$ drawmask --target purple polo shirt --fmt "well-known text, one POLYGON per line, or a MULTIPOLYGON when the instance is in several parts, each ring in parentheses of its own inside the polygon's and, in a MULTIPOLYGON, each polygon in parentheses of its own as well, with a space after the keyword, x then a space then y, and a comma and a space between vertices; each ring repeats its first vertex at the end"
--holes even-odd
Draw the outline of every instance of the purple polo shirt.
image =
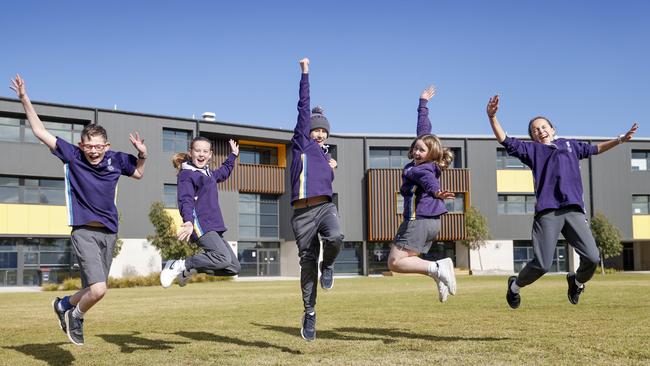
POLYGON ((200 169, 195 167, 190 163, 184 163, 182 168, 177 177, 177 196, 179 212, 184 222, 193 222, 195 227, 195 232, 191 239, 195 240, 211 230, 220 233, 227 231, 219 205, 217 183, 224 181, 229 177, 233 170, 236 158, 232 152, 223 163, 221 167, 213 171, 206 169, 200 169))
POLYGON ((292 139, 292 158, 291 171, 292 195, 291 202, 301 199, 323 195, 325 195, 331 198, 333 193, 332 186, 334 175, 333 169, 329 165, 329 155, 321 148, 317 142, 310 138, 311 124, 310 95, 308 74, 302 74, 300 82, 298 110, 298 116, 292 139))
POLYGON ((557 209, 572 205, 577 205, 584 211, 583 189, 580 171, 579 160, 587 158, 599 152, 597 146, 570 139, 557 138, 550 146, 537 142, 522 141, 511 137, 507 137, 501 144, 505 147, 508 154, 517 158, 532 170, 534 181, 536 200, 535 213, 550 209, 557 209))
POLYGON ((117 184, 121 175, 131 176, 135 172, 137 159, 135 156, 121 152, 107 151, 102 161, 96 165, 91 165, 86 159, 82 150, 77 146, 71 144, 61 138, 57 137, 55 150, 50 151, 64 163, 66 203, 68 214, 68 226, 81 226, 94 221, 102 223, 110 232, 117 233, 118 229, 118 212, 115 205, 117 184))

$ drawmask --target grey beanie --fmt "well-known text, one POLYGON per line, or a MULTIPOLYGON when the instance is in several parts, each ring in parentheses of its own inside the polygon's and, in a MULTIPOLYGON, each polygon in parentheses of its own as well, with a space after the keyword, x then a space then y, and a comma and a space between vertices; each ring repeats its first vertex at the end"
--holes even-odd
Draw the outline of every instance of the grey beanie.
POLYGON ((323 107, 317 106, 312 109, 311 113, 311 126, 310 131, 318 128, 322 128, 326 130, 329 137, 330 131, 330 125, 328 119, 324 116, 324 112, 323 107))

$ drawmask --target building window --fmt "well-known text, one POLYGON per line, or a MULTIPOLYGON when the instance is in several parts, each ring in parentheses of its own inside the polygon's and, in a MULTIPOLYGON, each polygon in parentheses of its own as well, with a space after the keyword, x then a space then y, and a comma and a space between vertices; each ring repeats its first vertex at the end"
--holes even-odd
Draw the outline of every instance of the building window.
POLYGON ((644 150, 632 150, 631 165, 633 171, 647 171, 650 166, 650 151, 644 150))
POLYGON ((239 158, 240 163, 247 164, 269 165, 278 166, 278 150, 276 147, 264 146, 241 145, 240 148, 239 158))
POLYGON ((336 274, 360 275, 363 274, 363 242, 344 242, 340 252, 336 260, 336 274))
POLYGON ((368 267, 367 265, 369 275, 376 275, 381 274, 388 271, 388 266, 387 261, 391 248, 391 242, 374 242, 372 243, 367 243, 367 257, 368 267))
POLYGON ((278 209, 278 200, 276 196, 260 194, 253 194, 239 193, 239 238, 278 238, 279 232, 278 209))
POLYGON ((60 283, 66 278, 79 276, 78 271, 75 267, 76 258, 73 253, 70 238, 0 238, 0 286, 39 286, 45 283, 60 283))
POLYGON ((369 165, 371 169, 401 169, 411 161, 408 157, 408 148, 370 148, 369 153, 369 165))
POLYGON ((189 151, 190 144, 192 139, 192 131, 165 129, 163 128, 163 152, 172 153, 185 152, 189 151))
POLYGON ((164 184, 163 193, 163 199, 164 207, 167 208, 177 208, 177 185, 173 184, 164 184))
POLYGON ((646 215, 650 214, 650 195, 633 195, 632 200, 633 215, 646 215))
MULTIPOLYGON (((41 143, 34 135, 32 131, 28 120, 14 117, 0 116, 0 140, 5 141, 35 143, 41 143)), ((84 123, 55 122, 54 121, 42 120, 44 126, 52 135, 57 136, 73 144, 81 143, 81 132, 84 127, 84 123)))
POLYGON ((508 155, 505 149, 499 148, 497 150, 497 159, 496 157, 497 165, 497 170, 512 169, 528 169, 528 167, 521 162, 518 158, 514 157, 508 155))
POLYGON ((498 214, 507 215, 514 215, 535 214, 535 208, 536 200, 534 195, 498 195, 498 214))
POLYGON ((0 203, 21 203, 34 204, 57 205, 65 205, 65 184, 63 179, 35 178, 30 178, 6 176, 0 176, 0 203))
POLYGON ((431 261, 435 261, 440 260, 446 258, 451 258, 454 264, 456 261, 456 257, 455 242, 442 242, 434 241, 431 247, 427 253, 421 253, 420 258, 431 261))
POLYGON ((449 213, 463 213, 465 210, 465 200, 464 193, 456 193, 454 198, 448 199, 445 200, 445 204, 446 208, 449 213))
POLYGON ((281 264, 280 246, 280 242, 259 242, 239 241, 237 245, 238 257, 241 267, 239 274, 240 277, 263 276, 279 276, 281 264))
MULTIPOLYGON (((534 258, 534 252, 531 240, 516 240, 513 242, 514 272, 516 273, 520 272, 527 263, 534 258)), ((564 272, 568 271, 567 248, 567 242, 561 239, 556 246, 555 253, 552 264, 548 272, 564 272)))
POLYGON ((453 154, 454 158, 452 164, 449 168, 456 168, 458 169, 463 168, 463 164, 462 149, 459 147, 453 147, 449 148, 453 154))

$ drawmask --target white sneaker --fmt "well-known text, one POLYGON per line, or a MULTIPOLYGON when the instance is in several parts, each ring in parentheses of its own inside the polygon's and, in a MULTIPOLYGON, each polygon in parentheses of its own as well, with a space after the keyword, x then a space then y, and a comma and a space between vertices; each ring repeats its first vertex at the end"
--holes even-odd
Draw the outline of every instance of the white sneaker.
POLYGON ((184 287, 192 276, 198 272, 194 269, 187 270, 187 269, 181 272, 177 277, 178 283, 180 287, 184 287))
POLYGON ((438 291, 439 297, 439 301, 443 303, 447 301, 449 293, 449 290, 447 286, 434 275, 430 275, 430 277, 432 277, 436 283, 438 291))
POLYGON ((438 269, 437 276, 440 282, 447 286, 448 290, 451 295, 456 295, 456 281, 454 269, 452 260, 450 258, 446 258, 435 262, 438 264, 438 269))
POLYGON ((160 274, 160 281, 163 288, 167 288, 171 286, 174 280, 179 274, 183 272, 184 268, 184 260, 169 260, 166 264, 160 274))

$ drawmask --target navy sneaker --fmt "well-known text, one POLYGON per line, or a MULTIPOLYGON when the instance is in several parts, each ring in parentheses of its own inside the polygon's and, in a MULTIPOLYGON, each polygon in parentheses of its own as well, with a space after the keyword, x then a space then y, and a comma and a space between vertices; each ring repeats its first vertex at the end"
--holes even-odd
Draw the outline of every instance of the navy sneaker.
POLYGON ((575 273, 568 273, 566 277, 568 285, 568 291, 567 295, 570 302, 575 305, 578 304, 580 294, 585 290, 585 284, 581 287, 578 286, 575 281, 575 273))
POLYGON ((84 319, 75 318, 72 314, 73 310, 72 309, 65 312, 65 319, 67 334, 70 341, 76 345, 84 345, 83 326, 84 319))
POLYGON ((507 290, 506 299, 508 304, 511 308, 516 309, 520 306, 521 300, 520 294, 519 293, 515 293, 511 291, 511 286, 514 281, 516 281, 517 277, 516 276, 512 276, 508 278, 508 286, 507 290))
POLYGON ((58 297, 57 297, 53 300, 52 305, 53 309, 59 321, 58 326, 62 329, 64 333, 67 333, 66 329, 65 318, 65 311, 59 311, 58 306, 60 302, 62 299, 58 297))
POLYGON ((334 272, 332 267, 324 267, 322 261, 320 265, 321 273, 320 282, 322 289, 327 290, 331 290, 333 287, 333 283, 334 279, 333 276, 334 272))
POLYGON ((303 317, 302 322, 301 334, 302 338, 308 341, 314 341, 316 338, 316 331, 315 327, 316 321, 316 316, 314 310, 310 313, 304 313, 303 317))

